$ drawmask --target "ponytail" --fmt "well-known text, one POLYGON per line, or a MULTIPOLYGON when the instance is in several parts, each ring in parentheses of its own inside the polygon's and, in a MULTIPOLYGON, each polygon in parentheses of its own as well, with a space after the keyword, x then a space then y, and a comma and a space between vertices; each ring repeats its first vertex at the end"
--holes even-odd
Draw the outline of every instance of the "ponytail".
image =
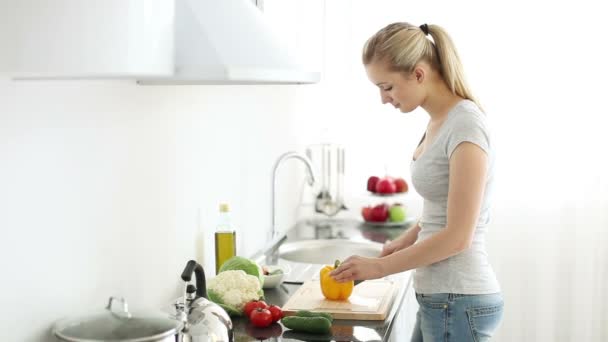
POLYGON ((455 94, 463 98, 468 99, 476 103, 481 108, 478 102, 472 93, 466 81, 462 64, 454 44, 450 37, 444 29, 437 25, 429 25, 428 30, 429 34, 433 39, 437 52, 439 65, 439 69, 442 75, 444 80, 451 91, 455 94))

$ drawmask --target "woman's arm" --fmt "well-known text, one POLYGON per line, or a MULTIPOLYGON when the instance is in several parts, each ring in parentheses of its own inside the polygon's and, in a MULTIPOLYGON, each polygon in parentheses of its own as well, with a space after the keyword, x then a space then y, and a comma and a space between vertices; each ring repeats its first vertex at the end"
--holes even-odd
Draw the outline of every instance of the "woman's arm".
POLYGON ((467 249, 471 244, 479 215, 486 183, 488 160, 486 153, 477 145, 467 142, 462 142, 454 151, 450 159, 449 182, 447 214, 447 225, 444 229, 425 240, 380 258, 369 258, 354 256, 345 260, 337 270, 333 271, 332 276, 339 281, 373 279, 431 264, 446 259, 467 249))
POLYGON ((383 257, 408 247, 414 244, 417 240, 420 230, 419 221, 414 226, 408 229, 396 239, 390 242, 385 244, 381 253, 379 257, 383 257))

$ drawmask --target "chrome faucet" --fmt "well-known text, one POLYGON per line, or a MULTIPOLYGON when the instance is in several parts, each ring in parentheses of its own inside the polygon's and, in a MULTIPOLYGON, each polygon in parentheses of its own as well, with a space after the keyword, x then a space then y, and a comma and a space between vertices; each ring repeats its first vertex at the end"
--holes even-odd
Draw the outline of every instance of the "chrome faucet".
POLYGON ((306 156, 297 152, 291 151, 285 153, 278 158, 274 166, 272 178, 272 222, 271 241, 275 238, 277 233, 275 217, 275 209, 276 192, 275 194, 276 186, 276 176, 278 167, 284 162, 289 159, 293 158, 298 159, 304 163, 308 172, 307 182, 311 187, 315 182, 315 178, 316 180, 314 169, 311 160, 306 156))

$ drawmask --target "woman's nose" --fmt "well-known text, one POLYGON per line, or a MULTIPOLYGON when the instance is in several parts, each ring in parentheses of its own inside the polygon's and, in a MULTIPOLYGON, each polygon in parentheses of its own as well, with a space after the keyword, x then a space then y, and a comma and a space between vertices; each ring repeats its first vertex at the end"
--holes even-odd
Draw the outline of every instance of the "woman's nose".
POLYGON ((390 103, 392 102, 392 98, 385 93, 381 93, 381 100, 382 104, 390 103))

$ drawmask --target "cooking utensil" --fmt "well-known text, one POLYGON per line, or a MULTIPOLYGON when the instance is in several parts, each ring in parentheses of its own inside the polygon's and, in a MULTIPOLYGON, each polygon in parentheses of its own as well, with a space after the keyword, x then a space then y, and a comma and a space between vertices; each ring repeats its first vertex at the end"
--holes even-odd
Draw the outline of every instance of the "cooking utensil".
POLYGON ((53 333, 60 341, 83 342, 106 341, 137 342, 174 342, 176 336, 182 327, 182 323, 170 318, 168 315, 156 312, 132 313, 128 311, 128 305, 126 299, 115 297, 110 297, 107 305, 106 310, 84 316, 65 319, 56 323, 53 329, 53 333), (117 303, 121 304, 120 309, 115 308, 117 303))
POLYGON ((233 324, 229 316, 223 308, 216 304, 208 300, 206 289, 206 281, 203 267, 193 260, 189 260, 181 276, 186 285, 186 293, 190 292, 193 298, 188 298, 187 293, 182 300, 173 304, 176 310, 175 317, 185 323, 180 334, 183 341, 201 342, 214 341, 221 341, 230 342, 234 341, 234 333, 233 324), (196 289, 189 283, 193 273, 195 273, 196 289))
POLYGON ((332 217, 339 213, 341 210, 346 209, 343 196, 345 161, 345 156, 344 147, 337 145, 324 143, 308 146, 306 150, 306 154, 312 161, 315 165, 319 165, 320 172, 317 173, 321 175, 320 182, 320 188, 315 200, 315 211, 326 215, 332 217))

